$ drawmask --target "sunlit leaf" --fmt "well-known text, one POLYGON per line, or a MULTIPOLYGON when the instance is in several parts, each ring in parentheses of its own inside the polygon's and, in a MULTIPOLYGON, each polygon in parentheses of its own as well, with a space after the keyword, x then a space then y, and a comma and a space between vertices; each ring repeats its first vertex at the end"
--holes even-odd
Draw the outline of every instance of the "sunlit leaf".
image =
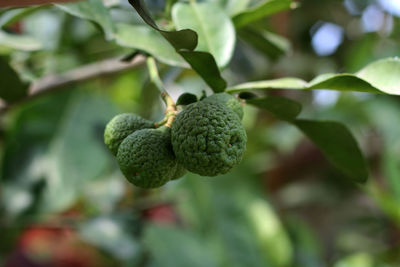
POLYGON ((185 67, 187 66, 183 58, 179 56, 171 46, 157 31, 149 27, 142 25, 116 24, 117 30, 115 34, 115 39, 118 44, 122 46, 129 47, 141 50, 146 52, 150 54, 162 62, 171 65, 185 67))
POLYGON ((290 240, 283 226, 269 204, 261 199, 255 199, 249 203, 249 206, 247 211, 247 215, 256 237, 256 241, 260 243, 261 248, 264 255, 271 264, 271 266, 288 266, 291 261, 292 254, 293 252, 290 240))
POLYGON ((372 267, 377 265, 374 260, 374 256, 368 253, 364 252, 357 252, 359 253, 354 253, 347 256, 337 261, 333 266, 336 267, 372 267))
POLYGON ((23 8, 13 9, 7 10, 7 11, 0 15, 0 28, 2 28, 12 24, 16 22, 38 10, 39 10, 45 6, 36 6, 34 7, 23 8))
POLYGON ((242 12, 233 17, 233 21, 236 28, 240 28, 252 22, 256 21, 260 19, 290 8, 295 6, 291 0, 265 0, 261 2, 261 3, 242 12))
POLYGON ((226 91, 231 93, 238 92, 255 90, 278 89, 306 89, 307 82, 297 78, 285 77, 286 78, 282 78, 271 80, 258 81, 252 82, 248 82, 233 86, 226 89, 226 91))
POLYGON ((210 0, 217 3, 222 7, 225 12, 231 16, 233 16, 245 10, 248 5, 250 4, 250 0, 210 0))
POLYGON ((102 29, 106 35, 106 39, 110 40, 113 39, 113 35, 115 30, 115 26, 111 17, 108 9, 103 4, 102 0, 88 0, 84 1, 80 1, 75 3, 61 4, 57 4, 57 6, 66 12, 74 16, 80 17, 80 18, 89 20, 98 24, 102 29))
POLYGON ((383 93, 396 95, 400 95, 400 58, 387 58, 385 59, 379 60, 368 65, 358 72, 354 74, 333 74, 329 73, 318 76, 308 83, 298 78, 285 78, 244 83, 228 88, 226 92, 237 92, 251 90, 282 89, 311 90, 309 89, 325 89, 341 91, 350 91, 376 93, 383 93))
POLYGON ((393 58, 389 58, 381 60, 376 61, 368 65, 358 72, 357 71, 356 76, 366 81, 376 88, 388 94, 400 94, 400 59, 397 57, 393 58))
POLYGON ((227 14, 217 5, 211 2, 197 3, 192 1, 188 4, 179 2, 174 5, 172 11, 172 16, 174 23, 178 29, 182 29, 189 28, 197 32, 198 36, 198 44, 195 50, 211 53, 220 67, 224 66, 229 62, 232 55, 235 42, 235 32, 233 24, 227 14))
POLYGON ((37 39, 33 37, 27 35, 13 34, 8 33, 0 30, 0 46, 6 47, 17 50, 28 51, 34 51, 41 50, 43 47, 42 43, 37 39))

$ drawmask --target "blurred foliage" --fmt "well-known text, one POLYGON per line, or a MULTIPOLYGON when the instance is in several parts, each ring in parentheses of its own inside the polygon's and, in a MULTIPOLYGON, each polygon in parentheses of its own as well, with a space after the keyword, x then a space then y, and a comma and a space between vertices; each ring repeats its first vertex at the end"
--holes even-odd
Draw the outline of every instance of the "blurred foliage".
MULTIPOLYGON (((157 58, 165 87, 176 101, 183 92, 192 99, 212 92, 194 71, 186 68, 187 64, 158 32, 144 24, 126 0, 91 0, 86 2, 0 10, 0 90, 3 100, 16 103, 0 115, 0 232, 0 266, 104 266, 295 266, 308 267, 333 266, 337 267, 400 266, 400 237, 400 104, 398 96, 321 90, 261 90, 247 96, 272 97, 283 100, 280 105, 262 100, 251 100, 263 109, 246 104, 244 122, 249 139, 244 161, 229 174, 212 178, 198 176, 190 173, 158 190, 141 190, 126 182, 113 157, 103 143, 104 125, 115 115, 122 112, 134 112, 157 122, 163 117, 163 106, 156 88, 150 84, 145 65, 109 76, 102 76, 24 101, 17 101, 26 95, 27 84, 40 78, 113 57, 123 58, 135 52, 147 52, 157 58), (371 174, 366 185, 356 185, 329 163, 324 156, 292 123, 301 111, 300 119, 339 121, 346 125, 355 136, 366 159, 371 174)), ((211 43, 198 42, 202 50, 213 54, 229 86, 256 80, 269 81, 287 77, 299 77, 295 80, 277 80, 299 85, 325 73, 356 73, 372 61, 400 55, 400 15, 397 0, 311 0, 299 2, 297 8, 292 1, 230 0, 187 2, 170 0, 149 0, 145 2, 161 29, 170 31, 187 27, 198 30, 200 37, 216 35, 220 38, 211 43), (341 30, 328 33, 326 42, 318 43, 317 33, 329 28, 326 23, 335 24, 341 30), (336 39, 339 43, 327 54, 321 55, 315 45, 331 45, 336 39), (188 16, 200 5, 203 19, 195 20, 188 16), (203 28, 204 21, 209 19, 225 29, 203 28), (218 4, 217 13, 208 10, 218 4)), ((378 76, 380 85, 394 82, 382 77, 393 68, 383 70, 378 76)), ((328 127, 327 135, 337 136, 337 130, 328 127)), ((335 143, 322 139, 335 151, 335 143)), ((308 134, 314 141, 320 136, 308 134)), ((347 158, 339 154, 339 161, 347 158)))

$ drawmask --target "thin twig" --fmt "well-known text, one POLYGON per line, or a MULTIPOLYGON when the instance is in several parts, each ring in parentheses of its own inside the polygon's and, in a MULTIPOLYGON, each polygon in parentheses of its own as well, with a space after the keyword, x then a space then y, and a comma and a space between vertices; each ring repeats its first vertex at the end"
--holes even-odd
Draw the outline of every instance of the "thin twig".
POLYGON ((175 119, 177 112, 176 106, 175 103, 171 97, 167 92, 164 87, 160 77, 158 71, 155 59, 152 57, 148 57, 147 60, 147 64, 150 76, 151 81, 154 83, 159 90, 162 98, 167 107, 166 108, 165 113, 165 117, 159 122, 155 122, 155 127, 160 127, 158 126, 164 125, 171 128, 172 124, 175 119))
MULTIPOLYGON (((144 55, 137 55, 131 62, 123 62, 118 58, 109 59, 85 65, 61 74, 53 74, 45 76, 32 83, 29 89, 27 96, 16 103, 13 103, 13 105, 26 101, 47 93, 53 92, 79 82, 89 80, 97 77, 110 75, 137 67, 145 63, 146 59, 144 55)), ((7 110, 12 106, 0 102, 0 113, 7 110)))

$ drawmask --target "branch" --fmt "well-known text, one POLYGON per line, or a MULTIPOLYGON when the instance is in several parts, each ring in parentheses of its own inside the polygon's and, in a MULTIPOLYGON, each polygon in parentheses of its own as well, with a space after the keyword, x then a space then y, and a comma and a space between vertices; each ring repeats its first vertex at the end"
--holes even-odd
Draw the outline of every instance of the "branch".
POLYGON ((57 3, 71 2, 80 1, 78 0, 8 0, 4 1, 0 1, 0 6, 1 8, 6 7, 20 7, 34 5, 39 5, 57 3))
POLYGON ((76 83, 92 79, 97 77, 110 75, 137 67, 145 63, 146 59, 144 55, 136 55, 131 62, 124 62, 119 58, 115 58, 93 63, 79 67, 61 74, 53 74, 45 76, 32 83, 28 91, 28 95, 26 97, 11 105, 0 101, 0 112, 3 112, 16 104, 29 100, 44 94, 58 90, 76 83))

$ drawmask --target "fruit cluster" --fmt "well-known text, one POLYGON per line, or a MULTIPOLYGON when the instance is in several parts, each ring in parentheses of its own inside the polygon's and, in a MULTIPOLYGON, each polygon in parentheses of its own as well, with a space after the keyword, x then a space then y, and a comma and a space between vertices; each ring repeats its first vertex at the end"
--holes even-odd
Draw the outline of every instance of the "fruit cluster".
POLYGON ((164 125, 156 128, 156 124, 132 113, 126 113, 115 116, 106 126, 104 136, 105 144, 117 158, 118 163, 122 172, 131 183, 142 188, 154 188, 159 187, 171 180, 177 179, 183 176, 187 170, 205 176, 214 176, 225 173, 238 164, 241 160, 246 147, 247 138, 245 130, 241 122, 243 111, 241 104, 231 95, 224 93, 218 93, 199 101, 188 105, 178 114, 170 127, 164 125))

